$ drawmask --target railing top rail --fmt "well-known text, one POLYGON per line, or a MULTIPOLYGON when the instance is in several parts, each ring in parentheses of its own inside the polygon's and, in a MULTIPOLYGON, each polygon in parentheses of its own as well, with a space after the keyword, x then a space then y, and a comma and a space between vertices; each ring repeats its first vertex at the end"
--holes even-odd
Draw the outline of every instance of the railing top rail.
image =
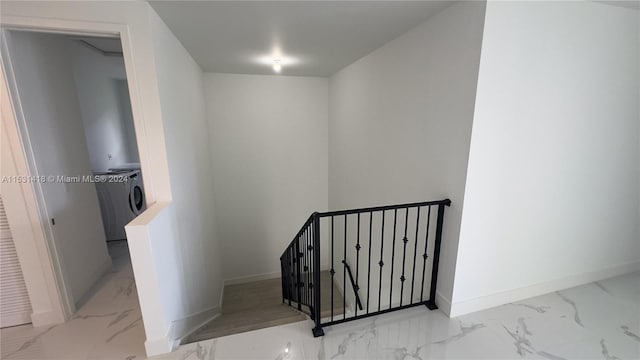
POLYGON ((303 231, 310 226, 313 220, 314 216, 316 216, 318 212, 313 212, 305 222, 298 232, 296 234, 292 240, 287 246, 286 248, 288 248, 292 246, 303 231))
POLYGON ((319 217, 323 217, 345 215, 361 213, 373 212, 378 211, 398 209, 414 207, 418 207, 434 205, 442 205, 451 206, 451 199, 445 199, 443 200, 433 201, 402 204, 363 208, 344 210, 325 212, 321 212, 317 213, 319 217))

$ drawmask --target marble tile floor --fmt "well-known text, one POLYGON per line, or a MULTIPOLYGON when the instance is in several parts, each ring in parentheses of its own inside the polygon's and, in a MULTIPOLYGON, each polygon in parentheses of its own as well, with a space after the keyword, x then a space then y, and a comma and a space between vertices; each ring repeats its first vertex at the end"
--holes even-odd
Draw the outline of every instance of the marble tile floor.
MULTIPOLYGON (((418 307, 326 328, 324 337, 313 338, 310 330, 313 324, 309 320, 183 345, 174 352, 151 358, 156 360, 267 359, 316 359, 320 360, 341 359, 551 359, 640 359, 640 272, 630 274, 553 293, 451 319, 438 310, 430 311, 423 307, 418 307)), ((11 340, 12 348, 5 351, 5 330, 1 333, 3 340, 2 358, 20 359, 139 359, 144 358, 142 345, 144 337, 138 314, 120 314, 74 320, 58 329, 40 329, 24 332, 19 341, 11 340), (90 321, 97 334, 90 334, 90 321), (112 331, 107 325, 115 321, 112 331)))
POLYGON ((34 328, 31 324, 0 329, 0 359, 141 359, 145 358, 144 342, 145 338, 135 284, 126 241, 109 242, 108 248, 113 262, 111 270, 93 287, 92 292, 71 319, 63 324, 48 327, 34 328))
POLYGON ((439 311, 430 311, 423 307, 418 307, 326 328, 324 337, 313 338, 310 331, 312 324, 310 320, 184 345, 175 352, 154 358, 161 360, 262 359, 315 359, 319 360, 342 359, 423 359, 602 359, 606 360, 627 359, 640 359, 640 272, 630 274, 553 293, 451 319, 439 311))

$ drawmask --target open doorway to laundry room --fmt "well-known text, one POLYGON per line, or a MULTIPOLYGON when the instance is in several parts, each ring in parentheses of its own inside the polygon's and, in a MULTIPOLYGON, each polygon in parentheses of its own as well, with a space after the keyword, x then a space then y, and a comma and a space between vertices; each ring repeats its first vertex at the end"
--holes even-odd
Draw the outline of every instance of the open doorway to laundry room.
MULTIPOLYGON (((57 279, 68 314, 72 314, 68 322, 82 322, 83 343, 122 347, 133 346, 132 351, 144 353, 144 336, 135 282, 129 254, 125 226, 147 208, 121 43, 119 38, 98 37, 11 30, 4 29, 3 63, 16 115, 16 122, 31 174, 24 181, 32 182, 43 225, 57 273, 57 279)), ((27 339, 32 329, 30 324, 1 331, 24 332, 27 339)), ((12 350, 3 344, 3 355, 12 350)), ((9 225, 11 225, 11 211, 7 211, 9 225)))

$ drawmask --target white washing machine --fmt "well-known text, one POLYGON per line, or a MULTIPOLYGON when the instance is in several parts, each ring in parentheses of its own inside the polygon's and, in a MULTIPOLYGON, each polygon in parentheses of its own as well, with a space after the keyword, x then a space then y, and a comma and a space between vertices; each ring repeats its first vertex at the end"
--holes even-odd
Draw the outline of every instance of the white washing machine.
POLYGON ((110 169, 110 171, 95 173, 99 180, 95 183, 101 210, 107 241, 126 239, 126 234, 123 227, 146 209, 146 204, 140 169, 110 169))

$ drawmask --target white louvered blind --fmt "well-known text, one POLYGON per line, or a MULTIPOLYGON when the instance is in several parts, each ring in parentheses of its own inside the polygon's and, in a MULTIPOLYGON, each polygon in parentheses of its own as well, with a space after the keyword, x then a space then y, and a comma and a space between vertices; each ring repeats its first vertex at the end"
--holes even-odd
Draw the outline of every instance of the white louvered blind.
POLYGON ((1 195, 0 197, 0 326, 1 328, 23 324, 31 322, 30 315, 32 311, 22 272, 9 226, 1 195))

